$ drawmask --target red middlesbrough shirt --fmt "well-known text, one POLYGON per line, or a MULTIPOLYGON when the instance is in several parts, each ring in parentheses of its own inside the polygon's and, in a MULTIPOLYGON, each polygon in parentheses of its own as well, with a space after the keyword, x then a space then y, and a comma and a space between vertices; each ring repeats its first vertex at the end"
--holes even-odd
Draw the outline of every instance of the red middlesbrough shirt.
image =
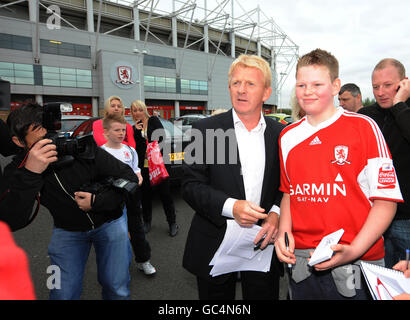
MULTIPOLYGON (((280 190, 290 195, 290 208, 296 249, 316 248, 323 237, 341 228, 346 230, 340 242, 342 244, 350 244, 362 227, 367 218, 374 199, 382 199, 400 202, 403 201, 390 153, 383 137, 376 123, 366 116, 344 111, 343 108, 337 108, 335 115, 326 121, 314 127, 309 124, 306 117, 284 129, 280 136, 281 185, 280 190)), ((384 247, 383 240, 381 237, 360 259, 367 260, 376 260, 384 257, 384 247)))

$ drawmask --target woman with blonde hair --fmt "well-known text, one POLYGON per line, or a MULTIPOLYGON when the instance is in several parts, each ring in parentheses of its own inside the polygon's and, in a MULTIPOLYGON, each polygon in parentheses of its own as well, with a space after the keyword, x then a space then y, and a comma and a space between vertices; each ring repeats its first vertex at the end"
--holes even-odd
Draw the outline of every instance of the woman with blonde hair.
MULTIPOLYGON (((152 135, 155 130, 160 129, 164 129, 158 117, 150 115, 144 102, 140 100, 135 100, 131 105, 131 115, 136 124, 133 126, 134 132, 134 137, 136 144, 136 149, 140 160, 139 165, 140 166, 143 178, 142 191, 142 202, 144 225, 145 232, 149 232, 151 228, 152 216, 152 193, 155 189, 158 191, 169 227, 169 234, 172 238, 177 234, 179 226, 176 223, 176 218, 174 202, 171 193, 168 179, 163 180, 159 185, 153 187, 150 185, 148 165, 146 157, 147 142, 152 143, 152 135)), ((162 139, 160 138, 158 142, 161 143, 162 139)))
MULTIPOLYGON (((122 99, 118 96, 111 96, 105 101, 104 108, 104 118, 109 114, 119 114, 124 116, 125 112, 125 108, 122 99)), ((104 145, 107 141, 104 136, 103 131, 104 133, 103 124, 103 119, 94 121, 93 126, 93 133, 94 139, 98 146, 104 145)), ((136 147, 133 133, 133 129, 131 125, 127 123, 126 134, 125 138, 123 143, 130 146, 134 148, 136 147)))

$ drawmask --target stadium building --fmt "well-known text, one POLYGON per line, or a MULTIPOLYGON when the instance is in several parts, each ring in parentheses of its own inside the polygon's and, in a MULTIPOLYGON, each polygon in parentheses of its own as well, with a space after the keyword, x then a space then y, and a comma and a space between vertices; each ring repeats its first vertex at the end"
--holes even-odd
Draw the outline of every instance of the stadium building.
POLYGON ((229 96, 227 75, 231 62, 242 53, 257 54, 270 62, 273 75, 272 85, 273 94, 263 107, 266 112, 275 111, 281 88, 298 56, 298 46, 259 7, 250 11, 245 11, 238 0, 206 1, 153 0, 123 1, 79 0, 59 0, 55 1, 37 0, 0 0, 0 78, 11 82, 11 107, 4 106, 0 112, 3 117, 12 109, 30 99, 42 103, 60 101, 68 101, 74 105, 74 114, 97 116, 102 113, 105 99, 112 95, 120 96, 128 108, 134 99, 144 100, 151 112, 157 109, 165 119, 189 113, 208 113, 216 109, 229 109, 231 105, 229 96))

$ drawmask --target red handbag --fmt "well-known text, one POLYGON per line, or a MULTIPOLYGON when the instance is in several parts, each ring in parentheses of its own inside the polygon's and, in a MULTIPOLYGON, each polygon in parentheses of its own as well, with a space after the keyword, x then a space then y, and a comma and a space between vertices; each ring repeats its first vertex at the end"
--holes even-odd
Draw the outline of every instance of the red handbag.
POLYGON ((153 186, 160 184, 161 182, 169 177, 169 175, 164 164, 163 158, 161 154, 158 142, 156 140, 150 143, 147 143, 147 153, 146 151, 148 163, 149 173, 150 184, 153 186))

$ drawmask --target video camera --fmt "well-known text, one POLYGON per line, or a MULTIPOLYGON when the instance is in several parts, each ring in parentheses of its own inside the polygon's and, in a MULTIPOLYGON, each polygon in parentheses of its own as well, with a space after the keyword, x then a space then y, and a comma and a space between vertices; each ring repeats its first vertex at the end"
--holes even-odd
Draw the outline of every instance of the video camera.
POLYGON ((52 143, 56 145, 56 150, 58 154, 58 161, 52 164, 55 166, 62 166, 71 163, 74 159, 76 157, 83 159, 94 159, 96 145, 92 133, 79 137, 73 138, 67 137, 58 132, 61 128, 61 112, 72 112, 72 105, 68 103, 53 102, 51 103, 47 103, 43 105, 42 125, 47 131, 45 138, 52 140, 52 143))

